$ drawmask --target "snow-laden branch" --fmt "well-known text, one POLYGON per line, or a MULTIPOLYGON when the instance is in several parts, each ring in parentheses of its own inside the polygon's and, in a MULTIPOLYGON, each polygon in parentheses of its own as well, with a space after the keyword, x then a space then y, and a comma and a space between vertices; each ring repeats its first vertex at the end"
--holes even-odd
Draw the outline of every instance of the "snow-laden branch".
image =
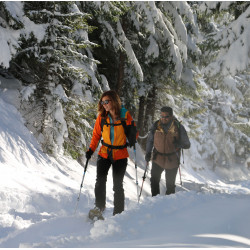
POLYGON ((119 20, 117 23, 117 27, 119 36, 119 38, 124 45, 124 48, 127 56, 130 62, 134 67, 138 75, 140 81, 143 81, 143 73, 140 65, 136 57, 132 47, 129 40, 127 38, 124 32, 121 24, 119 20))
POLYGON ((245 71, 250 65, 250 16, 250 5, 245 12, 241 15, 227 27, 218 33, 214 38, 218 43, 221 48, 215 61, 211 62, 204 70, 204 73, 211 76, 218 74, 225 76, 230 75, 235 76, 237 73, 245 71))

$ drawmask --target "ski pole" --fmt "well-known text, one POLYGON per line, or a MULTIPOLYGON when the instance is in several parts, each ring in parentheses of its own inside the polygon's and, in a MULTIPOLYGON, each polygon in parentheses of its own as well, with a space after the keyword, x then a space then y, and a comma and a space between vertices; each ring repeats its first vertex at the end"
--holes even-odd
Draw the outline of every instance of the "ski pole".
POLYGON ((76 212, 80 198, 81 190, 83 186, 83 183, 86 172, 89 159, 87 159, 84 169, 84 171, 81 184, 80 187, 80 191, 78 196, 76 205, 75 209, 75 213, 73 214, 76 214, 76 212))
POLYGON ((147 163, 144 174, 142 178, 143 180, 140 192, 139 197, 139 201, 140 199, 143 188, 143 185, 146 178, 147 169, 148 169, 149 162, 147 162, 147 163))
POLYGON ((136 178, 137 192, 137 196, 138 202, 139 204, 139 196, 138 183, 137 168, 136 153, 136 147, 134 144, 134 150, 135 160, 135 164, 136 178))
MULTIPOLYGON (((176 155, 178 159, 180 165, 179 168, 179 169, 180 183, 182 187, 182 183, 181 172, 180 168, 181 168, 180 156, 178 154, 176 150, 176 155)), ((180 152, 181 152, 181 151, 180 150, 180 152)), ((182 150, 182 152, 183 152, 183 151, 182 150)))
POLYGON ((182 181, 181 174, 180 165, 179 168, 180 181, 181 187, 182 185, 182 181))

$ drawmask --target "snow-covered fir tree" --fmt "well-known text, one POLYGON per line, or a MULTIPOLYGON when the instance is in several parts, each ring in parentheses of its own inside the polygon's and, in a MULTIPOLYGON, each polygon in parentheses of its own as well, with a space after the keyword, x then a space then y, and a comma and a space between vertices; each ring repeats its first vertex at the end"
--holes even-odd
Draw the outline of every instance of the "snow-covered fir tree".
POLYGON ((88 14, 82 13, 73 2, 24 2, 22 6, 24 17, 37 26, 40 26, 43 32, 38 39, 36 34, 32 31, 28 34, 20 34, 18 49, 11 62, 10 71, 22 80, 24 86, 21 92, 22 97, 21 110, 26 121, 28 128, 35 134, 42 146, 44 151, 55 155, 62 151, 64 147, 72 156, 76 157, 87 147, 84 134, 90 127, 85 119, 87 116, 82 113, 92 104, 87 104, 86 101, 92 102, 94 96, 101 92, 101 87, 97 79, 96 65, 98 62, 94 60, 89 49, 95 45, 88 40, 88 34, 91 30, 86 21, 88 14))
POLYGON ((82 155, 88 146, 96 115, 96 101, 104 90, 115 89, 120 95, 125 106, 130 109, 137 122, 141 137, 146 135, 150 126, 159 116, 159 108, 163 105, 173 106, 176 117, 185 124, 192 141, 192 148, 189 153, 195 152, 199 159, 206 160, 212 167, 233 165, 235 163, 244 163, 249 152, 249 102, 250 98, 249 79, 249 2, 180 2, 128 1, 113 2, 84 1, 80 2, 0 2, 0 29, 2 50, 0 60, 2 77, 12 73, 21 83, 18 89, 20 101, 19 107, 27 126, 37 137, 44 151, 56 155, 60 152, 64 152, 76 158, 82 155))
POLYGON ((199 44, 203 55, 200 59, 202 78, 200 78, 204 94, 202 107, 206 109, 202 116, 197 116, 197 120, 200 125, 200 135, 196 134, 199 145, 197 149, 201 154, 201 157, 208 160, 212 160, 214 167, 219 166, 224 166, 228 167, 244 163, 249 155, 249 148, 250 144, 249 137, 249 99, 245 93, 249 88, 249 70, 250 58, 248 54, 249 48, 249 44, 246 38, 249 34, 250 21, 247 13, 249 12, 249 4, 245 2, 203 2, 196 6, 199 26, 200 30, 199 39, 199 44), (238 55, 242 55, 241 59, 238 55))
POLYGON ((138 126, 143 134, 147 131, 149 127, 153 122, 156 105, 160 106, 161 104, 158 94, 163 92, 164 88, 175 84, 186 76, 184 81, 194 85, 192 77, 187 77, 191 72, 192 64, 187 63, 187 50, 198 52, 191 34, 197 32, 197 28, 191 8, 186 2, 121 2, 81 2, 81 9, 89 11, 93 15, 94 19, 93 23, 98 27, 94 37, 95 41, 101 45, 100 53, 96 55, 101 62, 100 69, 106 77, 111 87, 117 89, 121 96, 125 105, 133 110, 138 110, 138 126), (114 69, 114 73, 110 75, 109 69, 114 69), (189 26, 189 35, 186 27, 189 26))

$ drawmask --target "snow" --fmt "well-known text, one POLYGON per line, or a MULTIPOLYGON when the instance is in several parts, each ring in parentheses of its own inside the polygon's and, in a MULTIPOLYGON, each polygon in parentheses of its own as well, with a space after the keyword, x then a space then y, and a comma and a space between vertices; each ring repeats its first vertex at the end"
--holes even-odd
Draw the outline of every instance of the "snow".
POLYGON ((36 85, 35 84, 31 84, 31 85, 23 87, 21 91, 20 92, 23 100, 24 100, 28 101, 29 99, 33 94, 36 89, 36 85))
POLYGON ((159 55, 159 47, 157 43, 152 35, 150 35, 149 39, 150 43, 147 49, 146 53, 146 57, 148 57, 152 56, 153 58, 157 58, 159 55))
POLYGON ((5 1, 4 3, 11 16, 17 21, 23 24, 25 28, 19 30, 15 30, 5 26, 9 25, 1 18, 0 21, 4 22, 3 27, 0 24, 0 48, 1 46, 0 55, 0 65, 6 68, 9 68, 9 63, 12 59, 12 55, 15 55, 19 46, 18 40, 21 35, 28 38, 32 32, 39 42, 43 40, 45 33, 46 28, 50 24, 36 24, 28 18, 24 16, 23 7, 23 3, 16 1, 5 1))
POLYGON ((59 84, 54 90, 54 94, 56 95, 65 102, 69 101, 68 100, 68 98, 61 84, 59 84))
POLYGON ((239 72, 243 71, 248 68, 249 68, 250 62, 249 52, 250 50, 249 40, 250 36, 250 23, 249 19, 250 9, 249 5, 245 12, 237 19, 230 24, 227 28, 223 29, 216 34, 215 40, 219 41, 220 45, 224 48, 222 48, 217 57, 219 59, 211 63, 205 68, 204 72, 208 73, 211 71, 213 75, 220 73, 224 76, 227 76, 228 74, 235 75, 239 72))
MULTIPOLYGON (((161 195, 151 198, 149 184, 150 170, 144 184, 140 203, 137 202, 137 189, 135 177, 134 152, 130 150, 129 162, 124 181, 126 210, 121 214, 112 217, 113 203, 112 178, 112 171, 110 170, 107 183, 107 205, 104 221, 98 221, 93 224, 87 219, 87 213, 94 205, 94 191, 96 168, 96 152, 88 166, 84 181, 76 214, 74 214, 83 174, 83 168, 79 163, 64 155, 58 155, 57 159, 44 154, 36 140, 24 125, 24 121, 15 107, 8 103, 0 96, 0 166, 1 172, 0 179, 1 185, 0 196, 1 200, 0 215, 0 247, 7 248, 12 247, 97 247, 121 248, 136 247, 146 248, 167 247, 250 247, 250 219, 248 215, 250 203, 250 189, 249 172, 244 174, 235 168, 234 173, 228 173, 238 177, 237 181, 227 181, 227 171, 213 172, 207 167, 205 162, 195 160, 191 157, 195 152, 195 147, 185 151, 185 164, 181 166, 181 178, 184 185, 180 186, 180 177, 178 173, 176 183, 176 195, 164 196, 165 188, 163 176, 161 182, 161 195)), ((138 179, 140 189, 142 182, 142 178, 145 168, 144 156, 138 145, 137 149, 138 179)))
MULTIPOLYGON (((236 150, 240 150, 230 138, 225 135, 228 128, 225 122, 217 117, 209 116, 203 120, 204 125, 196 130, 200 132, 202 144, 192 139, 192 147, 185 151, 185 164, 181 166, 181 178, 184 185, 180 185, 180 177, 178 173, 176 194, 166 197, 163 174, 161 182, 161 195, 152 198, 150 194, 150 171, 148 172, 139 205, 137 201, 137 189, 135 177, 134 154, 130 149, 130 158, 124 181, 126 201, 125 211, 121 215, 112 216, 113 203, 112 174, 110 169, 107 185, 107 208, 105 212, 105 220, 91 224, 87 218, 87 213, 94 205, 94 190, 96 170, 96 152, 88 166, 76 214, 74 214, 83 173, 83 167, 76 161, 64 155, 58 155, 57 159, 44 154, 33 135, 24 125, 24 121, 16 108, 20 107, 20 101, 29 99, 36 88, 33 84, 24 88, 18 80, 0 77, 0 154, 1 184, 0 197, 1 201, 0 214, 0 247, 153 247, 250 247, 250 220, 248 215, 250 202, 249 157, 246 161, 245 169, 216 167, 214 171, 203 159, 219 151, 216 145, 220 144, 226 154, 232 156, 236 150), (214 137, 209 136, 208 124, 213 125, 214 137), (217 121, 221 122, 221 131, 215 127, 217 121)), ((219 63, 224 62, 223 72, 227 70, 234 74, 249 65, 249 35, 249 22, 247 18, 250 8, 240 17, 238 22, 234 22, 226 29, 218 33, 217 37, 222 39, 223 46, 229 39, 231 47, 228 51, 220 49, 220 61, 211 63, 206 69, 215 68, 214 73, 220 70, 219 63), (235 32, 225 35, 231 28, 235 32)), ((7 68, 12 57, 16 53, 19 46, 17 42, 21 34, 28 38, 32 31, 39 42, 43 39, 48 24, 36 24, 23 15, 22 2, 5 2, 13 18, 24 24, 25 29, 13 30, 1 18, 0 37, 0 65, 7 68)), ((164 32, 162 39, 171 41, 171 53, 176 63, 177 77, 183 69, 181 59, 185 55, 187 35, 180 20, 176 22, 179 32, 175 33, 171 23, 156 13, 155 6, 150 2, 151 10, 145 14, 159 21, 159 26, 164 32), (178 48, 174 42, 174 38, 178 40, 178 48)), ((129 42, 122 32, 121 25, 116 26, 120 36, 118 40, 113 29, 108 22, 103 22, 110 35, 104 39, 110 39, 116 49, 125 48, 129 58, 142 79, 143 74, 129 42)), ((62 111, 62 106, 58 103, 55 110, 55 118, 61 125, 61 134, 57 136, 58 145, 62 146, 62 135, 66 135, 67 129, 62 111)), ((214 105, 227 117, 232 113, 231 101, 221 96, 214 105)), ((140 189, 145 168, 144 156, 138 145, 137 150, 138 178, 140 189)), ((73 92, 86 101, 94 101, 90 90, 83 91, 82 83, 75 82, 73 92)), ((223 84, 230 90, 237 93, 238 99, 242 99, 242 94, 236 90, 238 81, 233 77, 228 76, 223 79, 223 84)), ((150 34, 150 42, 146 56, 158 57, 160 51, 155 45, 156 37, 150 34)), ((188 13, 187 17, 192 18, 191 10, 187 10, 188 5, 176 2, 175 6, 179 5, 181 13, 188 13)), ((61 100, 68 101, 60 84, 54 91, 61 100)), ((200 83, 203 88, 204 94, 213 97, 214 94, 201 79, 200 83)), ((86 69, 92 77, 93 83, 99 86, 92 73, 95 68, 95 64, 86 69)), ((102 75, 102 82, 104 89, 108 89, 107 79, 102 75)), ((188 100, 185 106, 191 112, 194 107, 188 100)), ((151 23, 144 24, 154 34, 155 30, 151 23)), ((168 95, 168 103, 175 103, 175 99, 168 95)), ((83 121, 87 127, 91 127, 87 121, 83 121)), ((141 92, 146 90, 141 87, 141 92)))
POLYGON ((4 58, 6 60, 1 60, 1 64, 8 67, 9 65, 9 61, 11 60, 11 56, 9 52, 9 46, 7 42, 3 37, 4 37, 3 34, 4 33, 2 28, 1 27, 1 31, 0 35, 1 33, 0 40, 1 47, 0 54, 0 58, 4 58))

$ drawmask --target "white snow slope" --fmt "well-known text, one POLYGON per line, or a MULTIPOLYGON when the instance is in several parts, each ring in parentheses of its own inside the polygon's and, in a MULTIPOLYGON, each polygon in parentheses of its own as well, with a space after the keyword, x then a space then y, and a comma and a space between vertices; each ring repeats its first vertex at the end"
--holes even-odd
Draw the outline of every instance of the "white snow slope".
MULTIPOLYGON (((83 167, 73 160, 64 156, 59 156, 55 159, 42 153, 32 134, 27 130, 19 113, 14 106, 10 105, 0 97, 0 181, 1 185, 0 194, 1 203, 0 210, 0 248, 35 247, 68 247, 125 248, 132 247, 136 248, 175 247, 250 247, 250 219, 249 215, 250 201, 250 188, 249 173, 234 172, 239 176, 243 175, 241 180, 226 182, 222 173, 216 174, 203 164, 201 169, 196 171, 191 159, 192 148, 186 152, 185 163, 181 168, 181 175, 184 186, 180 186, 180 175, 177 176, 177 191, 175 195, 165 196, 164 174, 162 175, 161 186, 161 195, 151 198, 149 185, 150 171, 148 173, 144 186, 140 203, 137 202, 137 189, 135 177, 134 152, 130 152, 131 156, 124 182, 126 201, 125 211, 121 215, 112 216, 113 202, 112 179, 112 169, 108 177, 107 188, 107 207, 104 221, 98 221, 91 225, 87 218, 87 213, 94 205, 94 190, 96 166, 96 153, 89 165, 86 173, 76 214, 74 214, 83 173, 83 167)), ((139 147, 137 147, 138 180, 140 189, 145 166, 144 157, 139 147)))

